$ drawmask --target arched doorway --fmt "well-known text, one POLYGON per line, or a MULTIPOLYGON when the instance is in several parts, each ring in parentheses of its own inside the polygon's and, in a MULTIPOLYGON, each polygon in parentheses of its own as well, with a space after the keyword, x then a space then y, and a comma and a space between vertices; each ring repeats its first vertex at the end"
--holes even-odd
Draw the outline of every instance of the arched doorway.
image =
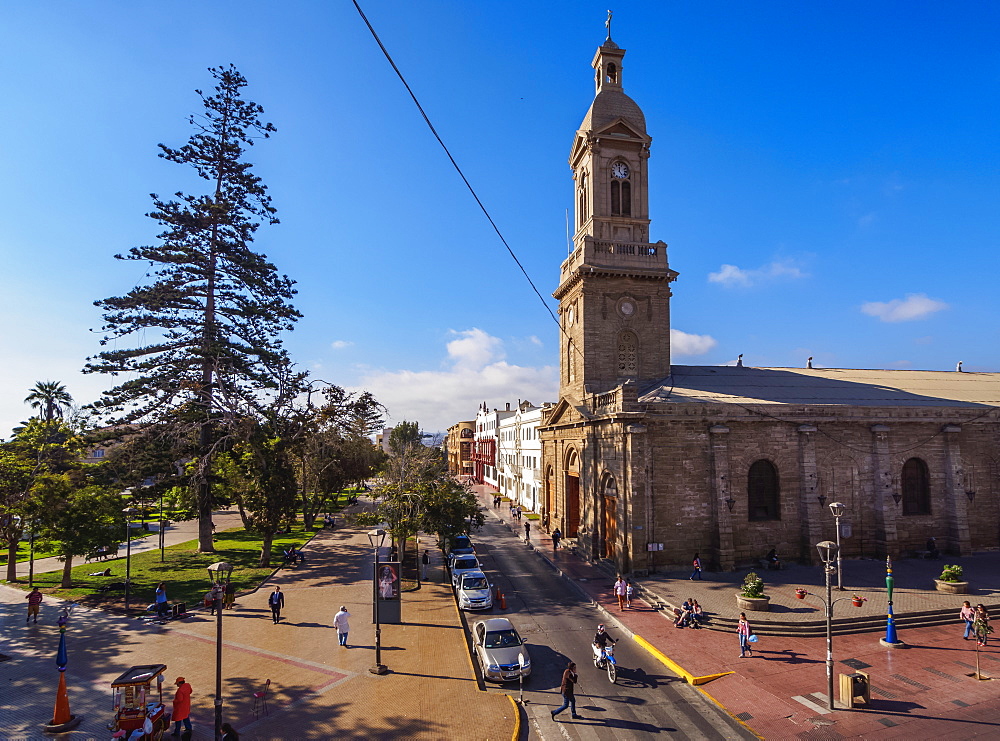
POLYGON ((580 471, 579 458, 576 451, 570 451, 567 458, 565 474, 565 529, 564 536, 570 538, 576 538, 579 532, 580 512, 580 471))
POLYGON ((608 559, 614 559, 616 554, 616 547, 618 536, 617 509, 618 493, 616 481, 610 473, 606 473, 602 481, 601 487, 602 497, 601 501, 602 513, 601 547, 599 551, 602 557, 608 559))

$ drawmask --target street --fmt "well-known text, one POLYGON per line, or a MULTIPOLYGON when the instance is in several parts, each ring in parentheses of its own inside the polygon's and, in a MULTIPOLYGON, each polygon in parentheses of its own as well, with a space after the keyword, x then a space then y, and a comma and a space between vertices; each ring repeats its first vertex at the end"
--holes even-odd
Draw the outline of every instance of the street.
MULTIPOLYGON (((529 737, 545 739, 634 739, 640 734, 668 733, 677 738, 698 739, 756 738, 690 686, 670 672, 624 634, 581 596, 518 538, 489 514, 486 526, 472 536, 480 561, 490 581, 506 595, 507 609, 463 613, 467 631, 481 618, 507 616, 527 643, 532 663, 532 675, 524 684, 525 707, 529 723, 529 737), (594 667, 590 646, 598 624, 605 621, 609 634, 617 640, 618 682, 612 686, 605 671, 594 667), (558 686, 568 661, 576 661, 580 679, 577 688, 577 711, 582 720, 571 719, 568 708, 553 720, 549 712, 563 703, 558 686)), ((517 682, 502 684, 486 683, 488 692, 518 694, 517 682)))

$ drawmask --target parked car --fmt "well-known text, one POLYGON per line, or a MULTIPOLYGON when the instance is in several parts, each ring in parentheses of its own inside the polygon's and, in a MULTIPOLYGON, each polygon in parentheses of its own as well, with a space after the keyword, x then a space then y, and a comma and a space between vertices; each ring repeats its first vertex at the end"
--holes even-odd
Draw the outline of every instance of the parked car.
POLYGON ((475 555, 475 549, 468 535, 460 535, 453 538, 449 545, 448 554, 448 560, 451 561, 457 556, 462 555, 475 555))
POLYGON ((476 623, 473 629, 475 652, 485 680, 501 682, 516 680, 522 677, 527 678, 531 672, 530 658, 527 647, 510 621, 506 618, 491 618, 476 623), (524 668, 520 665, 519 654, 524 656, 524 668))
POLYGON ((457 557, 451 562, 452 580, 452 584, 457 587, 460 578, 464 573, 474 571, 481 571, 481 567, 477 558, 473 555, 462 555, 457 557))
POLYGON ((483 571, 470 571, 462 574, 458 582, 457 593, 460 608, 472 610, 483 609, 489 609, 493 606, 492 587, 483 571))

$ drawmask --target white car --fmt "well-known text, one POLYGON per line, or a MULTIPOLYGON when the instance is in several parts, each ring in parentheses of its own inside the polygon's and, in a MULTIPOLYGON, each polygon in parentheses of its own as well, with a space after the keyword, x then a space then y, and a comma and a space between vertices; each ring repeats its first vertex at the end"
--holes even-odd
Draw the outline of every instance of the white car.
POLYGON ((454 558, 451 564, 452 580, 453 586, 457 587, 460 578, 463 573, 474 571, 481 571, 481 567, 476 557, 470 554, 458 556, 454 558))
POLYGON ((487 578, 482 571, 470 571, 462 574, 458 582, 457 591, 459 608, 469 610, 490 609, 493 604, 492 590, 487 578))
POLYGON ((509 620, 505 618, 492 618, 476 623, 473 629, 474 646, 477 658, 485 680, 501 682, 527 678, 531 672, 531 663, 527 647, 509 620))

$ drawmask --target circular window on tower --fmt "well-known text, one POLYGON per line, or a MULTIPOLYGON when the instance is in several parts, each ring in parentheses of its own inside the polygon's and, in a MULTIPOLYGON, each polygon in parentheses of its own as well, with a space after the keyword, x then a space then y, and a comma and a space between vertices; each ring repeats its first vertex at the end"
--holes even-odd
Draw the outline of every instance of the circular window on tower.
POLYGON ((620 299, 617 305, 617 309, 620 315, 626 318, 631 318, 634 314, 636 310, 636 304, 633 298, 625 297, 627 298, 620 299))

